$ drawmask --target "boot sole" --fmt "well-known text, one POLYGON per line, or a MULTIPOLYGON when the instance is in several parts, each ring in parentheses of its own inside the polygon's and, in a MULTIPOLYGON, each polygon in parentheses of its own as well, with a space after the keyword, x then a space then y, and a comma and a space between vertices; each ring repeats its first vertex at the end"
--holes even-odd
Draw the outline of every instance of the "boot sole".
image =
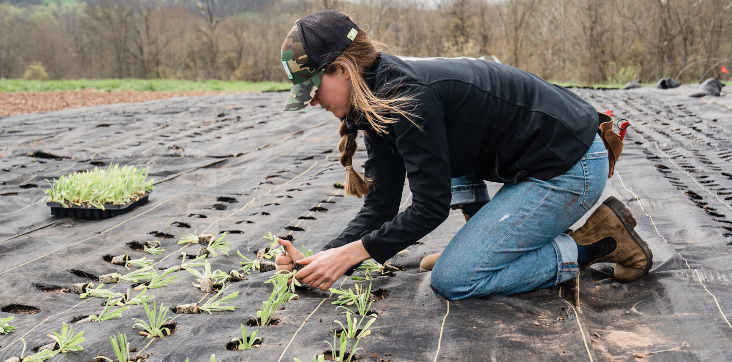
POLYGON ((623 203, 613 196, 611 196, 602 203, 609 207, 615 214, 629 233, 638 246, 643 250, 647 260, 647 264, 644 272, 639 279, 649 273, 653 265, 653 255, 647 243, 635 232, 634 228, 637 224, 637 222, 628 208, 623 203))

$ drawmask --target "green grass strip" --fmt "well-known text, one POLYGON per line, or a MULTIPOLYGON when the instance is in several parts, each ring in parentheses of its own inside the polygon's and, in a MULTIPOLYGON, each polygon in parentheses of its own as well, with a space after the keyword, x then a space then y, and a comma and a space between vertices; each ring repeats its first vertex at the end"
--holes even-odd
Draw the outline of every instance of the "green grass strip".
POLYGON ((274 91, 289 90, 293 84, 286 82, 245 82, 210 80, 195 81, 181 80, 152 80, 130 79, 113 79, 91 80, 82 79, 74 80, 54 80, 40 81, 34 80, 0 79, 0 92, 39 92, 94 89, 108 92, 117 91, 214 91, 230 92, 251 91, 274 91))

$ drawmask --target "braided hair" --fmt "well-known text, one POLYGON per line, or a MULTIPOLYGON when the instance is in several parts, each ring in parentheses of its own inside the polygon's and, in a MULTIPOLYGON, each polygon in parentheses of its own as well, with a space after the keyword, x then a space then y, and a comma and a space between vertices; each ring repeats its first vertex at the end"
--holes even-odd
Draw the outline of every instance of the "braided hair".
MULTIPOLYGON (((385 45, 370 39, 365 31, 359 30, 356 37, 349 45, 326 69, 325 74, 333 74, 339 70, 348 72, 351 80, 351 92, 350 96, 351 112, 359 115, 359 121, 366 121, 379 134, 388 134, 388 124, 398 121, 388 115, 400 116, 413 123, 414 114, 410 112, 415 102, 413 96, 402 96, 396 95, 385 98, 380 98, 373 94, 363 77, 363 70, 370 67, 377 61, 379 56, 378 49, 384 49, 385 45)), ((373 183, 371 179, 362 177, 360 173, 353 168, 352 159, 357 147, 357 132, 349 132, 345 119, 341 121, 340 130, 341 139, 339 143, 340 161, 346 170, 346 178, 344 188, 345 194, 360 197, 368 193, 373 183)))

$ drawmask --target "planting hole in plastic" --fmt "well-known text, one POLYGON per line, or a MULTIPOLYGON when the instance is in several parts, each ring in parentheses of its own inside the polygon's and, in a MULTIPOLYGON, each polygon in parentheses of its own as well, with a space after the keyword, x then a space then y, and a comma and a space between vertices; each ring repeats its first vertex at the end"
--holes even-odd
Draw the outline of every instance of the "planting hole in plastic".
MULTIPOLYGON (((346 352, 346 357, 345 355, 344 360, 356 361, 360 359, 360 355, 358 354, 354 354, 352 358, 350 357, 352 352, 348 351, 350 352, 346 352)), ((322 353, 327 361, 333 361, 337 360, 333 357, 333 354, 331 350, 327 350, 322 353)))
POLYGON ((33 286, 37 289, 44 292, 49 293, 54 293, 58 294, 69 291, 70 290, 66 288, 61 286, 49 285, 38 283, 34 283, 33 286))
POLYGON ((371 294, 375 301, 378 301, 384 299, 389 296, 390 292, 388 290, 382 289, 378 289, 376 290, 371 292, 371 294))
POLYGON ((90 316, 88 315, 80 315, 72 318, 68 323, 75 323, 85 319, 90 316))
MULTIPOLYGON (((226 349, 230 351, 238 351, 238 347, 241 341, 241 339, 237 339, 226 344, 226 349)), ((263 338, 256 338, 254 342, 253 341, 252 346, 261 346, 263 342, 263 338)))
MULTIPOLYGON (((261 325, 258 323, 262 320, 259 318, 249 318, 246 323, 248 327, 249 326, 257 327, 261 325)), ((270 319, 270 323, 267 325, 270 326, 279 324, 280 320, 279 318, 274 317, 270 319)))
POLYGON ((140 242, 136 241, 131 241, 133 242, 128 242, 126 245, 132 249, 132 250, 137 251, 144 252, 144 244, 140 242))
POLYGON ((174 235, 168 234, 164 232, 156 231, 152 231, 147 234, 152 235, 153 235, 158 238, 165 239, 170 239, 175 237, 174 235))
POLYGON ((72 269, 68 271, 79 277, 96 281, 100 278, 97 275, 90 273, 85 272, 81 270, 73 269, 72 269))
POLYGON ((9 304, 9 305, 2 307, 0 310, 5 313, 16 314, 37 314, 40 310, 39 308, 31 306, 18 304, 9 304))

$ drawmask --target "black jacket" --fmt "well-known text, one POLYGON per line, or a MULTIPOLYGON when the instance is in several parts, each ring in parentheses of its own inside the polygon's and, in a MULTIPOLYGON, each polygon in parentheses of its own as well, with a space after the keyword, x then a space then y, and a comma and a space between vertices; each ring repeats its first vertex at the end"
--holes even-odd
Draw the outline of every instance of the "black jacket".
POLYGON ((368 159, 365 164, 365 174, 375 180, 375 188, 365 197, 364 206, 341 234, 324 248, 337 247, 361 239, 365 248, 374 260, 383 263, 439 226, 448 216, 451 198, 450 179, 473 171, 477 177, 493 182, 512 183, 527 177, 545 180, 565 173, 586 153, 593 141, 599 124, 598 114, 592 106, 565 88, 551 84, 530 73, 505 65, 473 59, 432 59, 404 60, 384 52, 377 66, 365 73, 366 81, 378 97, 396 93, 412 95, 418 100, 415 110, 417 127, 404 118, 390 125, 388 135, 379 135, 365 123, 352 119, 346 120, 350 130, 364 129, 368 159), (406 174, 413 197, 411 206, 398 213, 406 174))

